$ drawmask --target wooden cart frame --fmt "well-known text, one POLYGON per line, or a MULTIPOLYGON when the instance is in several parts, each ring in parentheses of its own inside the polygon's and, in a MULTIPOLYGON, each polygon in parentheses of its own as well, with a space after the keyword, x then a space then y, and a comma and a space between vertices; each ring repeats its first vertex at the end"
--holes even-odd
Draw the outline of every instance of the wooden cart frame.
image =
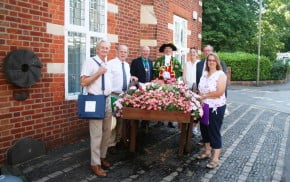
POLYGON ((124 107, 122 113, 123 111, 123 115, 122 118, 130 121, 130 150, 131 152, 135 152, 136 148, 136 137, 137 123, 139 120, 154 121, 168 122, 170 121, 177 122, 181 124, 181 133, 180 140, 179 149, 178 153, 180 157, 182 155, 186 152, 189 153, 191 149, 192 133, 193 122, 191 121, 191 117, 190 113, 186 113, 179 111, 161 111, 147 110, 143 110, 138 108, 124 107))

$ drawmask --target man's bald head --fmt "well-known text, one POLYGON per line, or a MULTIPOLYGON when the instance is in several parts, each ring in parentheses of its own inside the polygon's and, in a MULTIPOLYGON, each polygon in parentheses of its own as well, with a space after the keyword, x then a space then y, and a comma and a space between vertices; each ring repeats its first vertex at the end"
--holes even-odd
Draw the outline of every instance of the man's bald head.
POLYGON ((141 55, 142 57, 148 59, 150 54, 150 50, 149 46, 142 46, 140 49, 141 55))
POLYGON ((214 49, 211 45, 206 45, 205 47, 204 45, 203 52, 206 58, 209 54, 213 53, 214 49))

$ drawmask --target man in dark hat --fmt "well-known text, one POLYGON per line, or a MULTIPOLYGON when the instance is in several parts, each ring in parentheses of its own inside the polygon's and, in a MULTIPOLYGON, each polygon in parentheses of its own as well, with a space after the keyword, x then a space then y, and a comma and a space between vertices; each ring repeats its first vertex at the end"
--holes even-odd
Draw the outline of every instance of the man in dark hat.
MULTIPOLYGON (((167 80, 174 78, 177 79, 181 76, 182 76, 182 68, 180 62, 174 57, 173 56, 173 51, 176 51, 177 49, 175 45, 171 43, 165 43, 159 48, 159 52, 160 52, 164 53, 164 56, 159 57, 154 63, 154 67, 153 68, 155 77, 160 79, 167 80)), ((174 126, 171 121, 168 123, 168 127, 174 128, 174 126)), ((155 125, 158 127, 164 124, 160 122, 159 122, 155 125)))
POLYGON ((159 48, 159 52, 165 53, 164 54, 164 56, 159 57, 154 63, 154 71, 155 77, 159 78, 160 79, 166 80, 174 78, 178 79, 181 75, 182 77, 182 68, 180 62, 174 57, 173 56, 173 51, 176 51, 177 49, 175 45, 171 43, 165 43, 159 48))

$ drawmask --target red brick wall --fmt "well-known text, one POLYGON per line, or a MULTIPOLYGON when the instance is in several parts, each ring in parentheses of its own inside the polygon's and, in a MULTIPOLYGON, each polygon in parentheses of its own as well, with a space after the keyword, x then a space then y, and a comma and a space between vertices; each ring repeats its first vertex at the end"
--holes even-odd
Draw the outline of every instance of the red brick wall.
POLYGON ((139 50, 139 45, 140 39, 150 39, 157 40, 157 47, 151 47, 151 54, 150 56, 153 61, 162 54, 157 49, 165 42, 173 42, 173 31, 168 28, 168 23, 173 24, 173 16, 177 15, 187 20, 188 22, 188 30, 192 31, 190 36, 188 36, 188 47, 196 47, 201 48, 201 39, 198 38, 198 34, 201 33, 201 23, 197 20, 192 20, 192 12, 197 10, 198 14, 198 18, 202 16, 202 8, 199 4, 199 0, 166 0, 162 1, 156 0, 143 0, 139 1, 134 1, 134 4, 130 1, 123 2, 118 0, 116 4, 119 6, 119 14, 114 16, 116 16, 117 26, 116 32, 119 36, 119 44, 125 44, 129 46, 130 50, 129 60, 132 60, 140 55, 139 50), (140 20, 140 4, 145 5, 154 5, 154 12, 157 19, 157 25, 139 24, 140 20), (128 25, 133 25, 133 27, 128 27, 128 25))
MULTIPOLYGON (((0 5, 0 165, 4 160, 6 151, 17 139, 25 137, 30 137, 45 141, 48 147, 52 147, 76 140, 88 134, 88 123, 84 121, 79 121, 76 116, 76 101, 65 101, 64 94, 64 74, 51 74, 46 72, 47 68, 46 63, 64 63, 64 36, 57 36, 46 33, 46 22, 62 25, 64 25, 64 0, 1 0, 0 5), (26 101, 21 102, 15 101, 12 95, 14 90, 22 90, 7 82, 3 73, 3 58, 11 51, 20 48, 32 49, 41 60, 43 64, 41 80, 30 88, 28 88, 30 95, 26 101)), ((158 47, 151 47, 151 57, 154 61, 157 55, 159 57, 158 48, 162 43, 173 40, 172 30, 168 30, 168 23, 173 23, 173 15, 176 14, 188 20, 188 29, 193 30, 192 35, 188 37, 188 47, 195 46, 200 47, 201 41, 197 38, 197 34, 201 32, 201 24, 197 21, 192 20, 191 15, 193 10, 198 11, 201 17, 201 8, 198 4, 198 0, 165 0, 161 1, 157 0, 130 0, 126 1, 112 0, 108 0, 111 4, 116 4, 119 8, 119 14, 108 13, 108 34, 118 34, 119 44, 127 44, 131 52, 129 58, 131 60, 139 56, 140 39, 154 39, 158 41, 158 47), (158 24, 156 25, 140 25, 140 4, 153 5, 158 24)), ((115 57, 115 46, 118 44, 113 44, 111 49, 110 58, 115 57)))
MULTIPOLYGON (((173 16, 176 15, 181 17, 187 20, 188 24, 187 25, 187 29, 192 31, 190 36, 188 36, 188 41, 187 43, 188 47, 196 47, 201 48, 201 39, 198 38, 198 34, 201 33, 201 29, 202 29, 201 23, 197 20, 194 21, 192 18, 192 14, 193 10, 198 12, 198 17, 202 17, 202 8, 203 7, 199 6, 199 0, 170 0, 164 1, 154 0, 154 3, 155 13, 158 19, 157 32, 158 47, 157 48, 161 46, 163 42, 173 42, 173 31, 168 29, 168 23, 174 24, 173 23, 173 16)), ((156 49, 156 55, 158 56, 162 55, 158 52, 158 49, 156 49)))
POLYGON ((2 27, 0 33, 0 129, 0 164, 3 162, 6 151, 17 139, 24 137, 31 137, 45 141, 48 147, 51 147, 75 140, 87 133, 87 123, 78 121, 76 115, 76 101, 64 101, 64 74, 48 74, 46 71, 46 64, 51 62, 64 63, 64 36, 56 36, 46 33, 46 22, 64 25, 64 0, 51 0, 47 1, 37 0, 22 1, 18 0, 2 0, 0 3, 0 27, 2 27), (22 90, 9 84, 4 77, 3 70, 3 59, 9 51, 14 50, 19 48, 25 48, 30 49, 36 53, 43 63, 42 76, 41 80, 30 88, 28 88, 30 95, 28 99, 22 102, 15 101, 12 96, 14 90, 22 90))

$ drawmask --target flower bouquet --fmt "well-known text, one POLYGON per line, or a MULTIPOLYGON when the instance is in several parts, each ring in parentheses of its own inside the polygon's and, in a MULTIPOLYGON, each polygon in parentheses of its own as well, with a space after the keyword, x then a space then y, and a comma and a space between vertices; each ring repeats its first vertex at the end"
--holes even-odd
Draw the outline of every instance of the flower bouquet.
POLYGON ((179 111, 185 113, 189 113, 195 119, 202 117, 203 113, 202 107, 200 101, 200 97, 189 89, 187 87, 185 84, 179 84, 175 81, 171 80, 167 80, 166 83, 162 80, 154 80, 154 81, 142 85, 138 88, 134 86, 130 87, 127 93, 122 94, 119 98, 115 103, 115 109, 117 118, 122 116, 122 108, 126 107, 137 108, 144 110, 161 111, 179 111))

